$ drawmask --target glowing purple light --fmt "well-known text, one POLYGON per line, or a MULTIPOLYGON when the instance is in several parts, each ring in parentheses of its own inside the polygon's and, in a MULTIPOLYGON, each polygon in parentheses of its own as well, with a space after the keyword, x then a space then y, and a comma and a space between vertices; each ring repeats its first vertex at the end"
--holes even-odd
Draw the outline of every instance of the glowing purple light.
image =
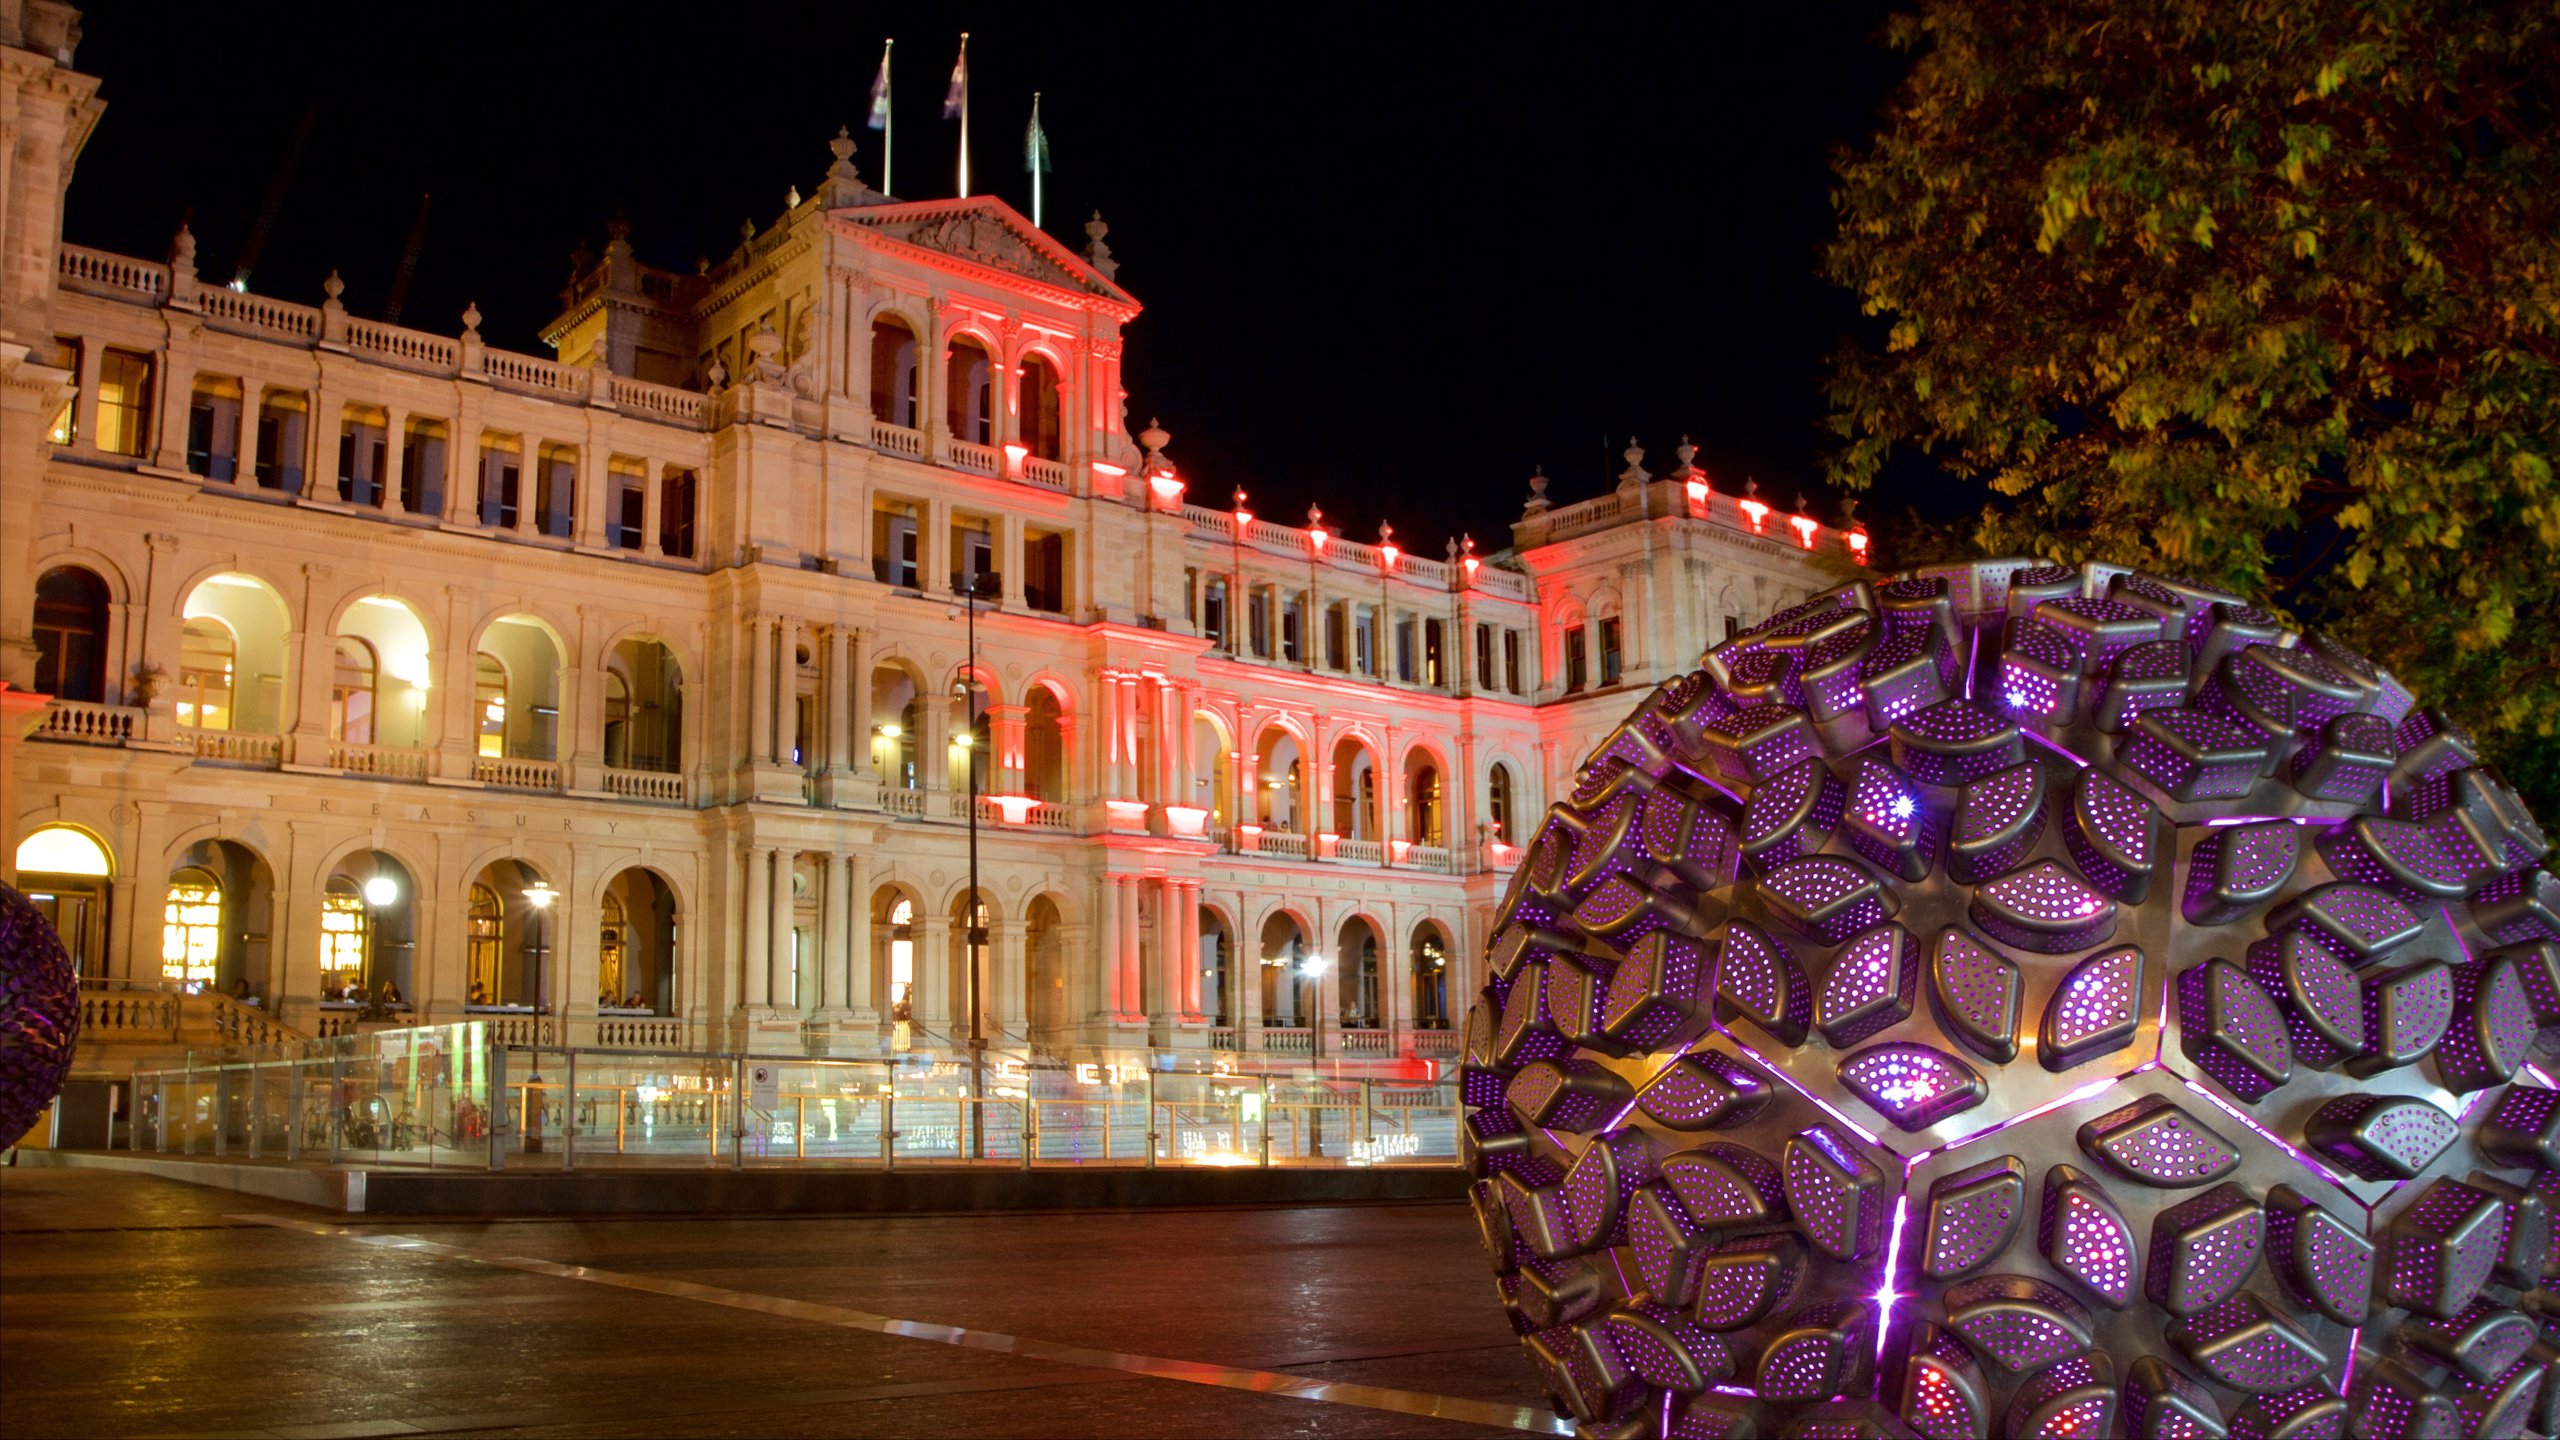
POLYGON ((1875 1295, 1878 1308, 1877 1358, 1880 1366, 1884 1360, 1892 1319, 1894 1301, 1898 1298, 1895 1289, 1901 1245, 1908 1216, 1909 1195, 1897 1195, 1882 1277, 1882 1282, 1875 1295))
POLYGON ((2347 1180, 2313 1154, 2297 1147, 2258 1123, 2248 1115, 2205 1088, 2181 1077, 2181 1083, 2251 1130, 2295 1159, 2318 1172, 2333 1183, 2345 1186, 2347 1180))
POLYGON ((2091 762, 2072 751, 2033 731, 2021 731, 2027 740, 2053 752, 2078 768, 2088 768, 2091 762))
POLYGON ((1752 1049, 1728 1031, 1727 1035, 1742 1053, 1832 1118, 1873 1146, 1882 1148, 1883 1142, 1877 1134, 1865 1128, 1795 1080, 1769 1058, 1752 1049))
POLYGON ((1916 809, 1914 801, 1906 794, 1895 798, 1889 807, 1892 817, 1898 820, 1906 820, 1912 817, 1916 809))
POLYGON ((1949 1151, 1978 1141, 2061 1108, 2103 1093, 2127 1077, 2111 1077, 2091 1082, 2062 1096, 2023 1112, 1977 1133, 1952 1142, 1945 1148, 1949 1151))

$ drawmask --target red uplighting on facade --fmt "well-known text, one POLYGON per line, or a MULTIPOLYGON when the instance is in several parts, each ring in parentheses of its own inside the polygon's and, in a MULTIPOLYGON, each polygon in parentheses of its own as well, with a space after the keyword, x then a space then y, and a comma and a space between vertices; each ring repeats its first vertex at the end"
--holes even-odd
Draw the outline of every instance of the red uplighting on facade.
POLYGON ((1313 551, 1322 554, 1330 537, 1328 530, 1320 527, 1311 528, 1307 533, 1310 546, 1313 551))
POLYGON ((1708 506, 1710 493, 1708 484, 1702 479, 1692 479, 1686 483, 1686 494, 1693 509, 1703 516, 1708 506))
POLYGON ((1128 473, 1125 467, 1100 461, 1092 461, 1090 466, 1096 474, 1118 478, 1123 477, 1128 473))
POLYGON ((1799 514, 1790 518, 1789 523, 1798 531, 1803 548, 1812 549, 1820 525, 1809 516, 1799 514))
POLYGON ((1862 529, 1850 531, 1847 537, 1847 542, 1856 564, 1864 566, 1868 563, 1869 535, 1862 529))
POLYGON ((1170 834, 1180 838, 1205 838, 1210 811, 1201 807, 1168 804, 1163 807, 1170 834))
POLYGON ((1739 508, 1744 512, 1754 532, 1758 533, 1763 531, 1765 518, 1771 509, 1770 505, 1755 499, 1746 498, 1737 502, 1739 508))
POLYGON ((1004 824, 1020 825, 1025 824, 1033 807, 1038 803, 1033 797, 1020 795, 997 795, 985 797, 999 809, 1004 824))

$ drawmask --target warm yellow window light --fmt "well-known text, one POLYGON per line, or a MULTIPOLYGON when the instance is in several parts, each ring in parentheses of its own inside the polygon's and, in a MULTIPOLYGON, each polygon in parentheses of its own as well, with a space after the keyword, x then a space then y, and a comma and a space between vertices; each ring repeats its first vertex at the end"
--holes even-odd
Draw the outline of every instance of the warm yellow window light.
POLYGON ((72 875, 105 878, 112 876, 111 862, 105 850, 87 834, 66 826, 49 826, 29 834, 20 844, 16 853, 16 866, 21 874, 72 875))

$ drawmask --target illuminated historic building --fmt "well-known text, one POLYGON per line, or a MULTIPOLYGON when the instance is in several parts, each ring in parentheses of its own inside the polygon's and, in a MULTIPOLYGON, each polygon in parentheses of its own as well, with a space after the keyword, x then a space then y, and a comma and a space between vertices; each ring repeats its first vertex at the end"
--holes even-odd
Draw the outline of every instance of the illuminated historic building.
POLYGON ((1688 463, 1654 477, 1635 450, 1614 493, 1552 508, 1535 486, 1505 548, 1433 554, 1251 512, 1230 478, 1185 475, 1152 425, 1132 434, 1120 381, 1123 332, 1139 314, 1094 221, 1079 253, 991 197, 898 201, 865 186, 846 138, 805 198, 700 275, 643 266, 620 233, 575 279, 540 357, 489 347, 468 310, 458 335, 399 328, 349 314, 333 280, 315 306, 206 283, 184 232, 161 260, 61 244, 70 166, 103 104, 71 63, 75 14, 50 0, 0 0, 0 121, 15 129, 0 197, 0 673, 15 695, 0 848, 101 981, 241 984, 305 1034, 355 1024, 353 985, 424 1021, 484 1016, 513 1039, 862 1053, 965 1037, 972 948, 995 1043, 1062 1053, 1148 1048, 1447 1060, 1517 837, 1605 726, 1727 632, 1826 585, 1865 540, 1709 486, 1688 463), (984 943, 969 943, 967 794, 976 761, 984 943))

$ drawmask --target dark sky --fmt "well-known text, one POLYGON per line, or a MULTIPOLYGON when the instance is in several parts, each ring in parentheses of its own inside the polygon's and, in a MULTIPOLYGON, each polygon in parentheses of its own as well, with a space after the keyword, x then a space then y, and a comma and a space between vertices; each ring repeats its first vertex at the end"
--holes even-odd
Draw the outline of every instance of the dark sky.
POLYGON ((1196 501, 1221 505, 1241 482, 1263 516, 1296 522, 1312 498, 1354 539, 1388 518, 1420 554, 1462 528, 1496 549, 1538 463, 1562 500, 1599 492, 1630 432, 1643 438, 1658 474, 1685 429, 1720 489, 1752 476, 1783 503, 1819 471, 1822 357, 1857 317, 1817 276, 1833 145, 1864 139, 1901 64, 1874 41, 1885 4, 1527 7, 1202 7, 1214 20, 1119 6, 577 5, 442 0, 433 6, 240 6, 178 28, 143 6, 92 4, 78 64, 103 79, 109 110, 80 163, 66 228, 72 241, 157 257, 189 206, 207 280, 227 278, 301 114, 316 102, 319 119, 250 283, 256 291, 311 303, 334 265, 355 314, 378 315, 423 190, 435 199, 403 323, 451 334, 465 300, 477 300, 492 344, 537 351, 573 249, 622 209, 642 259, 675 268, 728 252, 745 217, 772 224, 788 186, 816 184, 837 125, 854 125, 865 178, 880 180, 876 134, 860 128, 883 35, 897 37, 898 194, 950 195, 956 130, 938 110, 960 28, 970 28, 976 184, 1028 210, 1020 137, 1034 88, 1054 150, 1047 228, 1080 249, 1086 212, 1103 209, 1125 283, 1148 307, 1128 333, 1132 425, 1161 415, 1196 501))

